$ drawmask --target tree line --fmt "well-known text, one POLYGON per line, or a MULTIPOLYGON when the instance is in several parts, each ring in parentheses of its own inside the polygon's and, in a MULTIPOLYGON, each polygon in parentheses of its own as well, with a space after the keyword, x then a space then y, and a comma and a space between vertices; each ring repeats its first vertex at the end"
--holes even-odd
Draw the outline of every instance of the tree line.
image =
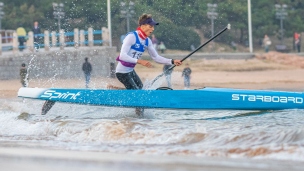
MULTIPOLYGON (((208 17, 208 3, 217 4, 216 12, 218 13, 217 17, 214 21, 214 33, 224 28, 229 22, 232 27, 231 34, 222 36, 215 40, 225 43, 229 43, 233 41, 239 44, 245 44, 248 40, 248 27, 247 0, 133 0, 135 13, 130 19, 130 26, 131 30, 135 30, 137 26, 137 21, 139 16, 144 13, 151 13, 160 24, 156 29, 155 34, 160 40, 163 40, 168 48, 179 49, 189 49, 191 45, 198 46, 201 42, 197 31, 202 32, 205 38, 210 38, 211 34, 211 21, 208 17)), ((102 27, 107 27, 107 1, 85 0, 45 0, 41 1, 33 0, 1 0, 5 4, 2 10, 6 13, 2 19, 2 29, 15 29, 22 25, 27 31, 31 30, 34 21, 38 21, 42 30, 56 31, 58 28, 57 21, 54 17, 52 3, 64 3, 65 18, 61 20, 62 26, 60 27, 67 31, 71 31, 75 28, 85 29, 92 27, 98 30, 102 27)), ((286 4, 288 16, 283 20, 284 34, 285 37, 291 37, 294 32, 300 32, 304 31, 304 0, 251 0, 253 41, 257 44, 264 34, 280 38, 280 20, 276 18, 276 13, 275 4, 286 4)), ((117 44, 119 44, 120 36, 127 33, 127 20, 121 14, 121 8, 120 4, 123 0, 111 0, 112 34, 117 44)), ((129 0, 124 0, 128 5, 129 0)))

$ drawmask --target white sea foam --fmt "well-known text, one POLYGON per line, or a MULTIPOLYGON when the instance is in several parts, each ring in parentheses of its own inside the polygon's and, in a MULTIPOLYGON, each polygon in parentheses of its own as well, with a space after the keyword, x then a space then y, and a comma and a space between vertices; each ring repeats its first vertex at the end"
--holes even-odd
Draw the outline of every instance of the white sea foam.
POLYGON ((1 99, 0 112, 0 141, 21 146, 27 146, 33 142, 35 147, 91 151, 122 153, 153 154, 162 155, 213 156, 232 158, 254 158, 258 159, 265 158, 269 159, 296 160, 304 161, 304 152, 303 148, 304 140, 304 110, 291 110, 267 112, 249 111, 198 111, 176 110, 163 110, 145 109, 145 115, 141 117, 136 116, 134 109, 79 105, 56 103, 46 116, 40 115, 41 107, 44 102, 26 99, 23 103, 22 99, 12 100, 1 99))

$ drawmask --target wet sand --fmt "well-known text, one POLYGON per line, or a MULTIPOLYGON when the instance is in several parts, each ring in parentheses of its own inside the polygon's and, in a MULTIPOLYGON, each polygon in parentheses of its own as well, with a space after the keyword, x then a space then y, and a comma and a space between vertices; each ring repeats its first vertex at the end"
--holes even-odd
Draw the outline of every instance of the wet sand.
POLYGON ((11 171, 23 170, 40 171, 38 170, 50 171, 54 170, 59 171, 64 171, 71 170, 75 171, 90 170, 90 171, 105 170, 119 171, 124 170, 128 171, 139 170, 159 171, 160 170, 171 170, 188 171, 188 170, 199 171, 261 171, 265 170, 270 171, 284 171, 288 170, 293 171, 300 171, 304 166, 304 162, 290 161, 282 161, 251 159, 235 159, 204 157, 205 158, 189 156, 168 156, 128 154, 118 154, 99 152, 68 151, 62 150, 53 150, 37 149, 8 147, 0 147, 0 165, 1 167, 11 171))

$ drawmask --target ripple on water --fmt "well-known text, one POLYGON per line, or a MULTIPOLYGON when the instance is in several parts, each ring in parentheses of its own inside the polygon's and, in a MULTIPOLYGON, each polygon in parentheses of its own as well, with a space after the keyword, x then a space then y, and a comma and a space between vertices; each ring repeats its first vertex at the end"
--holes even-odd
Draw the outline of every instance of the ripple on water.
POLYGON ((34 143, 35 147, 69 149, 74 150, 99 151, 119 153, 158 154, 169 155, 212 156, 263 158, 272 158, 302 160, 304 159, 303 144, 304 146, 304 110, 260 111, 219 111, 215 110, 205 111, 171 110, 160 110, 146 109, 146 115, 142 118, 136 117, 134 109, 105 107, 95 106, 86 106, 57 103, 46 116, 39 115, 43 102, 27 100, 25 102, 19 101, 2 101, 0 108, 0 141, 9 141, 19 145, 28 145, 28 143, 34 143))

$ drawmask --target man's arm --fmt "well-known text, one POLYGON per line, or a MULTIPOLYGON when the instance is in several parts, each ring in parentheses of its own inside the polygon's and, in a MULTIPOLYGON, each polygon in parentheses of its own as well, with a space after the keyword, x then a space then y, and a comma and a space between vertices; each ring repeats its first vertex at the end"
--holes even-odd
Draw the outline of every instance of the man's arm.
POLYGON ((159 55, 154 47, 150 38, 147 39, 149 39, 148 52, 151 57, 155 62, 163 64, 172 65, 180 66, 182 64, 181 60, 175 59, 170 59, 163 57, 159 55))
POLYGON ((170 65, 172 64, 171 59, 165 58, 159 55, 154 47, 150 38, 148 38, 148 52, 151 57, 154 61, 158 63, 170 65))
POLYGON ((136 41, 135 36, 132 32, 132 35, 131 33, 127 35, 123 41, 123 43, 121 49, 120 56, 119 58, 124 61, 127 62, 133 63, 137 63, 137 59, 133 58, 132 57, 128 55, 128 53, 130 50, 132 45, 135 44, 136 41))

